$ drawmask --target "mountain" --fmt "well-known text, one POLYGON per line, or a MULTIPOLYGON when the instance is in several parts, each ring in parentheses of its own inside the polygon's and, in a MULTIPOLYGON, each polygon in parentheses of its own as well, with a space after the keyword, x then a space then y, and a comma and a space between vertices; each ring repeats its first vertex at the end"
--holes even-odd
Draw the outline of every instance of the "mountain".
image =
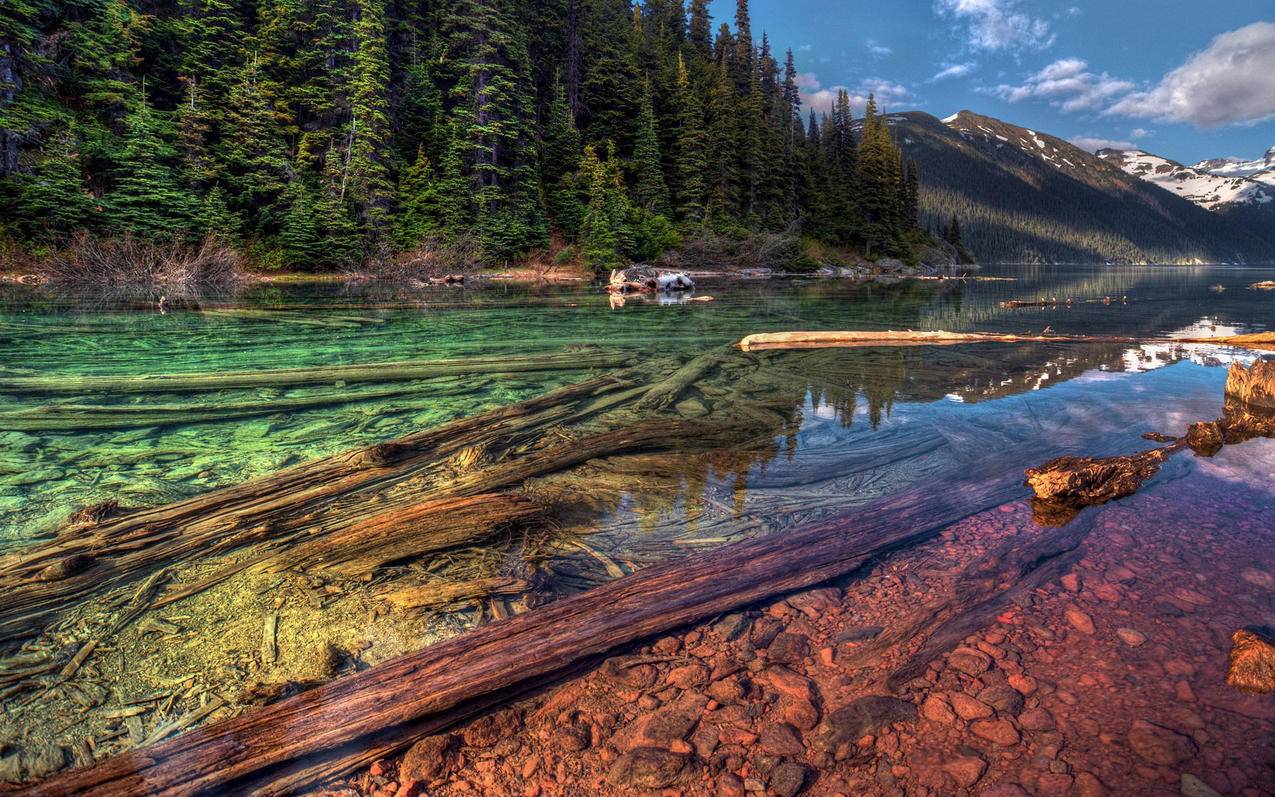
POLYGON ((1275 146, 1266 151, 1265 155, 1261 159, 1246 161, 1240 158, 1226 158, 1207 160, 1201 162, 1192 167, 1197 170, 1220 176, 1235 177, 1246 177, 1275 186, 1275 146))
MULTIPOLYGON (((1224 210, 1231 205, 1262 205, 1275 201, 1275 181, 1269 186, 1241 174, 1232 167, 1219 167, 1214 171, 1186 166, 1171 160, 1140 150, 1103 149, 1098 151, 1097 156, 1118 166, 1127 173, 1159 186, 1209 210, 1224 210)), ((1249 174, 1259 174, 1261 169, 1252 169, 1249 174)))
POLYGON ((1215 214, 1125 172, 1121 167, 1058 138, 966 110, 942 120, 921 112, 891 114, 888 120, 906 156, 916 160, 921 181, 920 202, 922 222, 937 228, 955 215, 961 223, 964 240, 983 262, 1121 262, 1125 263, 1268 262, 1275 251, 1275 225, 1264 225, 1244 214, 1215 214))

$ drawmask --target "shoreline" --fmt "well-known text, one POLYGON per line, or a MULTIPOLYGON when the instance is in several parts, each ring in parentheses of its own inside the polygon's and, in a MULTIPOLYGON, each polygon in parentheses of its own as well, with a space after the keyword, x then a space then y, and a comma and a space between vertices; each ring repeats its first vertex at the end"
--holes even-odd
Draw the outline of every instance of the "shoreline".
POLYGON ((1241 517, 1252 492, 1221 507, 1202 479, 1188 498, 1158 489, 1089 513, 1067 529, 1040 529, 1025 501, 1012 502, 958 522, 931 541, 895 553, 861 572, 633 645, 529 698, 500 707, 313 793, 327 797, 410 797, 414 795, 655 795, 697 797, 977 794, 989 797, 1215 794, 1257 796, 1275 788, 1275 775, 1263 762, 1266 740, 1275 729, 1275 709, 1266 698, 1237 692, 1224 682, 1229 637, 1267 593, 1275 560, 1248 561, 1242 544, 1196 534, 1197 526, 1220 528, 1233 521, 1255 534, 1261 524, 1241 517), (1004 556, 1042 544, 1050 553, 990 602, 972 600, 970 574, 1004 568, 1004 556), (1164 521, 1163 547, 1140 546, 1131 533, 1149 516, 1164 521), (1243 575, 1234 582, 1193 578, 1192 563, 1219 562, 1243 575), (950 626, 964 631, 930 656, 924 643, 950 626))

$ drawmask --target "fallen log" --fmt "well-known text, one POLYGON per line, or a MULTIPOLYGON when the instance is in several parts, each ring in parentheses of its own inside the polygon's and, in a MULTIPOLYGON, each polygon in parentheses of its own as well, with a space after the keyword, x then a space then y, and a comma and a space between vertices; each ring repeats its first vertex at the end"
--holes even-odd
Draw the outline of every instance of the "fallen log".
POLYGON ((631 355, 617 352, 581 351, 517 357, 481 357, 462 359, 426 360, 254 371, 118 376, 60 374, 41 376, 0 372, 0 393, 31 394, 80 394, 100 392, 129 393, 181 393, 218 390, 370 382, 401 382, 442 377, 620 368, 630 363, 631 355))
POLYGON ((1275 350, 1275 332, 1258 333, 1210 338, 1190 338, 1174 339, 1177 343, 1206 344, 1254 349, 1259 350, 1275 350))
POLYGON ((475 704, 488 706, 521 693, 590 658, 644 638, 783 593, 804 588, 853 571, 872 558, 926 538, 959 519, 1005 502, 1016 494, 1016 485, 1006 479, 983 483, 932 485, 879 502, 843 518, 740 543, 673 563, 649 568, 575 596, 316 688, 271 706, 199 729, 157 746, 120 755, 85 769, 65 773, 26 789, 30 795, 182 795, 232 792, 265 795, 285 794, 324 778, 333 777, 366 760, 368 746, 383 756, 472 714, 475 704))
POLYGON ((940 331, 798 331, 790 332, 753 334, 742 339, 737 345, 745 352, 774 350, 900 346, 937 346, 988 343, 1077 343, 1112 342, 1135 343, 1138 339, 1113 337, 1079 337, 1018 335, 979 333, 957 333, 940 331))
MULTIPOLYGON (((45 623, 73 602, 100 591, 143 578, 160 568, 196 557, 228 552, 253 544, 282 545, 298 535, 312 536, 344 529, 370 514, 433 499, 490 492, 510 485, 521 473, 534 475, 554 466, 553 452, 534 451, 531 464, 516 457, 493 468, 487 482, 478 470, 453 481, 448 459, 460 451, 477 446, 502 451, 536 437, 545 427, 610 407, 610 402, 633 394, 629 383, 614 377, 601 377, 385 444, 328 457, 254 481, 157 508, 129 512, 113 511, 65 528, 49 542, 0 557, 0 589, 7 598, 0 606, 0 643, 11 643, 39 632, 45 623), (419 491, 406 490, 394 501, 376 503, 376 494, 424 473, 437 477, 419 491)), ((643 431, 625 430, 571 450, 558 449, 568 461, 579 463, 581 451, 597 453, 611 444, 631 450, 668 434, 654 428, 643 431)))
POLYGON ((457 383, 440 386, 430 385, 412 385, 376 390, 339 392, 255 402, 158 405, 104 405, 56 404, 21 410, 0 412, 0 428, 16 431, 82 431, 205 423, 283 413, 304 411, 326 407, 407 396, 435 398, 472 392, 473 386, 457 383))

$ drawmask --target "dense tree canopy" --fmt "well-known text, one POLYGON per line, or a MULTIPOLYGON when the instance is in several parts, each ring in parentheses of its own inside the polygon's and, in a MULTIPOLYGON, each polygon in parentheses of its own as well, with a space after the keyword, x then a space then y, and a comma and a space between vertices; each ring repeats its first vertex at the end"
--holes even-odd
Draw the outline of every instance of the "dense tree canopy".
POLYGON ((905 162, 886 122, 870 102, 865 118, 854 120, 848 95, 804 124, 793 56, 777 57, 767 37, 754 39, 747 0, 714 35, 705 0, 650 0, 635 6, 623 0, 11 0, 0 11, 0 201, 4 234, 31 243, 57 244, 79 228, 106 235, 127 232, 163 241, 215 234, 242 245, 265 262, 296 267, 337 267, 373 255, 477 235, 489 257, 508 258, 557 240, 575 244, 597 267, 654 255, 683 235, 788 231, 882 255, 905 256, 918 239, 916 168, 905 162))

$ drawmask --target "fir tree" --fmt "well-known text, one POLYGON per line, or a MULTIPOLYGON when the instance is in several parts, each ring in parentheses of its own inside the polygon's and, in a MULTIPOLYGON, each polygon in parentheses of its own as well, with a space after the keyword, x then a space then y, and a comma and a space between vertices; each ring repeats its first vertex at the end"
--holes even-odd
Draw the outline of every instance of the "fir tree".
POLYGON ((679 58, 677 86, 677 102, 680 110, 678 120, 678 142, 676 164, 677 208, 678 214, 684 221, 697 223, 703 220, 705 209, 705 182, 707 137, 704 128, 704 117, 703 108, 698 95, 691 83, 684 59, 679 58))
POLYGON ((121 150, 116 155, 116 168, 112 176, 113 188, 103 199, 113 225, 122 230, 159 240, 183 237, 190 231, 195 209, 191 196, 177 180, 174 165, 178 156, 170 141, 170 132, 162 120, 142 96, 126 119, 126 131, 121 150))
POLYGON ((667 214, 669 202, 668 189, 664 178, 656 128, 656 120, 651 98, 649 81, 643 93, 640 112, 637 122, 636 142, 633 161, 634 181, 633 198, 637 206, 659 214, 667 214))
POLYGON ((598 157, 596 150, 591 144, 585 147, 581 167, 582 172, 589 185, 589 202, 582 235, 585 262, 595 271, 600 272, 618 267, 620 263, 619 241, 616 233, 613 215, 614 195, 620 188, 615 184, 607 167, 598 157))
POLYGON ((73 135, 64 131, 51 140, 40 154, 34 169, 21 184, 19 196, 24 215, 33 221, 38 221, 30 232, 33 238, 60 238, 89 224, 94 214, 94 203, 85 188, 80 166, 77 143, 73 135))
POLYGON ((286 150, 272 112, 261 90, 257 62, 254 57, 244 68, 241 79, 232 93, 221 158, 229 191, 231 208, 249 219, 256 219, 256 228, 268 227, 273 203, 283 191, 288 168, 286 150))
POLYGON ((388 102, 389 70, 386 40, 384 0, 358 0, 357 15, 354 25, 356 47, 353 58, 354 76, 352 88, 348 175, 348 196, 358 210, 373 245, 380 242, 389 229, 393 190, 388 170, 390 125, 388 102))

